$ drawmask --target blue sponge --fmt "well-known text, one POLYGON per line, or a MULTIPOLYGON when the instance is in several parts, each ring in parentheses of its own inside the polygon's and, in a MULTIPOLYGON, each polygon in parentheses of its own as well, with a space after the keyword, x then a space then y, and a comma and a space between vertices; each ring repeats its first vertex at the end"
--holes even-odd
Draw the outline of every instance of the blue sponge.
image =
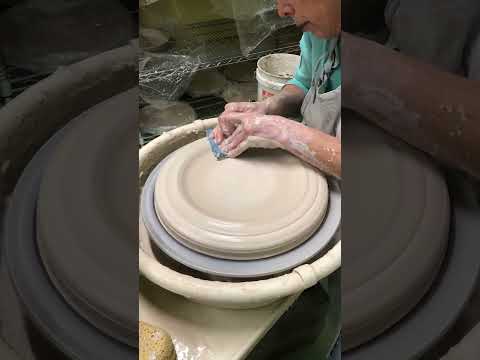
POLYGON ((206 132, 208 141, 210 145, 213 155, 215 156, 217 160, 221 160, 227 158, 227 155, 222 151, 218 145, 211 136, 211 134, 213 131, 213 129, 208 129, 206 132))

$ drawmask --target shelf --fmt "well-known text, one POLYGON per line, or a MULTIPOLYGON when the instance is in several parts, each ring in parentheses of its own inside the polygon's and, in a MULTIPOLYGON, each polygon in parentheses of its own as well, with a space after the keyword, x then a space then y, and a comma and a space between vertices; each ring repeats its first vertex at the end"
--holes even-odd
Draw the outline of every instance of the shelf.
MULTIPOLYGON (((300 50, 298 43, 287 46, 253 53, 247 56, 239 56, 228 58, 222 58, 212 59, 207 62, 199 63, 195 71, 207 70, 240 63, 259 59, 264 56, 275 53, 291 53, 298 54, 300 50)), ((175 74, 179 75, 183 73, 185 74, 189 74, 189 72, 176 69, 168 69, 160 71, 142 71, 139 76, 139 80, 140 84, 149 82, 168 75, 175 74)))
POLYGON ((188 29, 189 33, 192 37, 189 41, 182 40, 177 43, 169 43, 166 50, 161 53, 152 53, 155 55, 182 55, 190 57, 195 66, 190 66, 186 70, 178 67, 165 69, 147 69, 140 72, 139 79, 139 84, 145 84, 163 77, 175 75, 177 77, 191 75, 193 67, 193 72, 217 68, 249 61, 256 60, 266 55, 274 53, 294 53, 298 54, 300 52, 299 41, 302 34, 296 27, 292 26, 276 31, 257 46, 258 51, 254 51, 247 55, 242 54, 241 50, 239 37, 236 32, 235 23, 232 19, 191 25, 188 29))
MULTIPOLYGON (((175 40, 170 41, 158 52, 145 52, 144 59, 150 56, 159 58, 158 63, 147 64, 146 68, 139 75, 139 84, 143 89, 172 87, 179 86, 183 82, 187 83, 194 73, 198 71, 221 68, 231 65, 247 62, 254 62, 264 56, 276 53, 287 53, 300 54, 299 42, 302 35, 301 31, 294 26, 290 26, 277 30, 260 42, 254 50, 247 55, 242 53, 241 48, 245 43, 240 41, 237 29, 246 30, 245 24, 238 25, 233 19, 221 19, 192 25, 177 30, 173 36, 175 40), (169 63, 168 55, 179 55, 187 57, 175 63, 169 63), (162 60, 162 54, 166 56, 162 60)), ((185 94, 178 100, 188 103, 195 111, 199 120, 218 116, 223 112, 226 103, 224 99, 214 96, 210 96, 198 98, 192 98, 185 94)), ((256 33, 250 34, 242 33, 251 44, 255 38, 261 38, 260 33, 266 33, 266 29, 264 28, 256 33)), ((141 140, 141 144, 146 144, 157 136, 144 136, 141 140)), ((139 103, 141 107, 147 105, 142 99, 139 103)))
POLYGON ((193 99, 186 97, 182 100, 188 103, 195 110, 198 119, 203 119, 215 117, 219 116, 224 110, 225 104, 226 106, 226 102, 223 98, 212 96, 205 97, 193 99))

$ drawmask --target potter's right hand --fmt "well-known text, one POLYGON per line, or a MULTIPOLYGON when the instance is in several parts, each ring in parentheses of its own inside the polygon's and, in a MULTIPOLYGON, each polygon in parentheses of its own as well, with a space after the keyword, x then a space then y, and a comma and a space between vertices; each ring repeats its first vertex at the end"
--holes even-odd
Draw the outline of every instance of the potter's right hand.
MULTIPOLYGON (((234 113, 246 113, 258 115, 264 115, 268 114, 268 101, 263 101, 261 102, 236 102, 230 103, 225 106, 225 110, 219 117, 220 120, 225 114, 234 113)), ((225 135, 227 136, 231 135, 235 131, 235 127, 229 123, 225 122, 219 121, 218 125, 216 126, 211 135, 217 144, 221 144, 223 142, 225 135)))
POLYGON ((230 103, 226 105, 224 113, 254 113, 260 115, 268 115, 268 101, 262 101, 260 102, 236 102, 230 103))

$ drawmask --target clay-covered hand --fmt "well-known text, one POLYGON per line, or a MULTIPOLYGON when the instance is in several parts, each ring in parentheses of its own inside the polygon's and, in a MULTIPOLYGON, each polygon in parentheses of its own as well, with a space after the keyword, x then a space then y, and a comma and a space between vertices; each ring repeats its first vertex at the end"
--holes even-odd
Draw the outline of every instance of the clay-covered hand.
POLYGON ((212 137, 216 142, 218 144, 222 143, 225 137, 227 137, 231 135, 236 128, 232 126, 227 122, 221 122, 220 119, 224 115, 230 113, 244 113, 262 115, 266 115, 268 110, 268 106, 267 102, 233 102, 235 103, 230 103, 225 106, 225 110, 219 118, 219 123, 212 133, 212 137))
POLYGON ((341 144, 338 138, 325 133, 317 129, 311 128, 292 120, 276 115, 265 115, 254 113, 225 112, 219 117, 217 129, 226 129, 226 133, 222 133, 222 140, 217 142, 223 152, 229 157, 235 157, 251 147, 274 148, 280 148, 289 152, 322 171, 339 179, 341 175, 341 144))
POLYGON ((264 115, 253 112, 249 113, 225 112, 219 118, 219 128, 224 136, 221 141, 217 143, 225 154, 230 157, 235 157, 239 155, 249 148, 253 147, 272 148, 282 148, 286 141, 288 136, 288 128, 290 120, 280 116, 270 115, 264 115))

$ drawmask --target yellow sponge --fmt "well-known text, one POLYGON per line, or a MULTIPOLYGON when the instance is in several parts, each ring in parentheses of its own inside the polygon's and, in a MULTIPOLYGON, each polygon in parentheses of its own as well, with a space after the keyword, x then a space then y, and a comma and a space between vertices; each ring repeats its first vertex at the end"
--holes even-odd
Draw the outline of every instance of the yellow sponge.
POLYGON ((176 355, 173 343, 171 338, 164 330, 157 328, 142 321, 139 321, 139 360, 176 360, 176 355))

